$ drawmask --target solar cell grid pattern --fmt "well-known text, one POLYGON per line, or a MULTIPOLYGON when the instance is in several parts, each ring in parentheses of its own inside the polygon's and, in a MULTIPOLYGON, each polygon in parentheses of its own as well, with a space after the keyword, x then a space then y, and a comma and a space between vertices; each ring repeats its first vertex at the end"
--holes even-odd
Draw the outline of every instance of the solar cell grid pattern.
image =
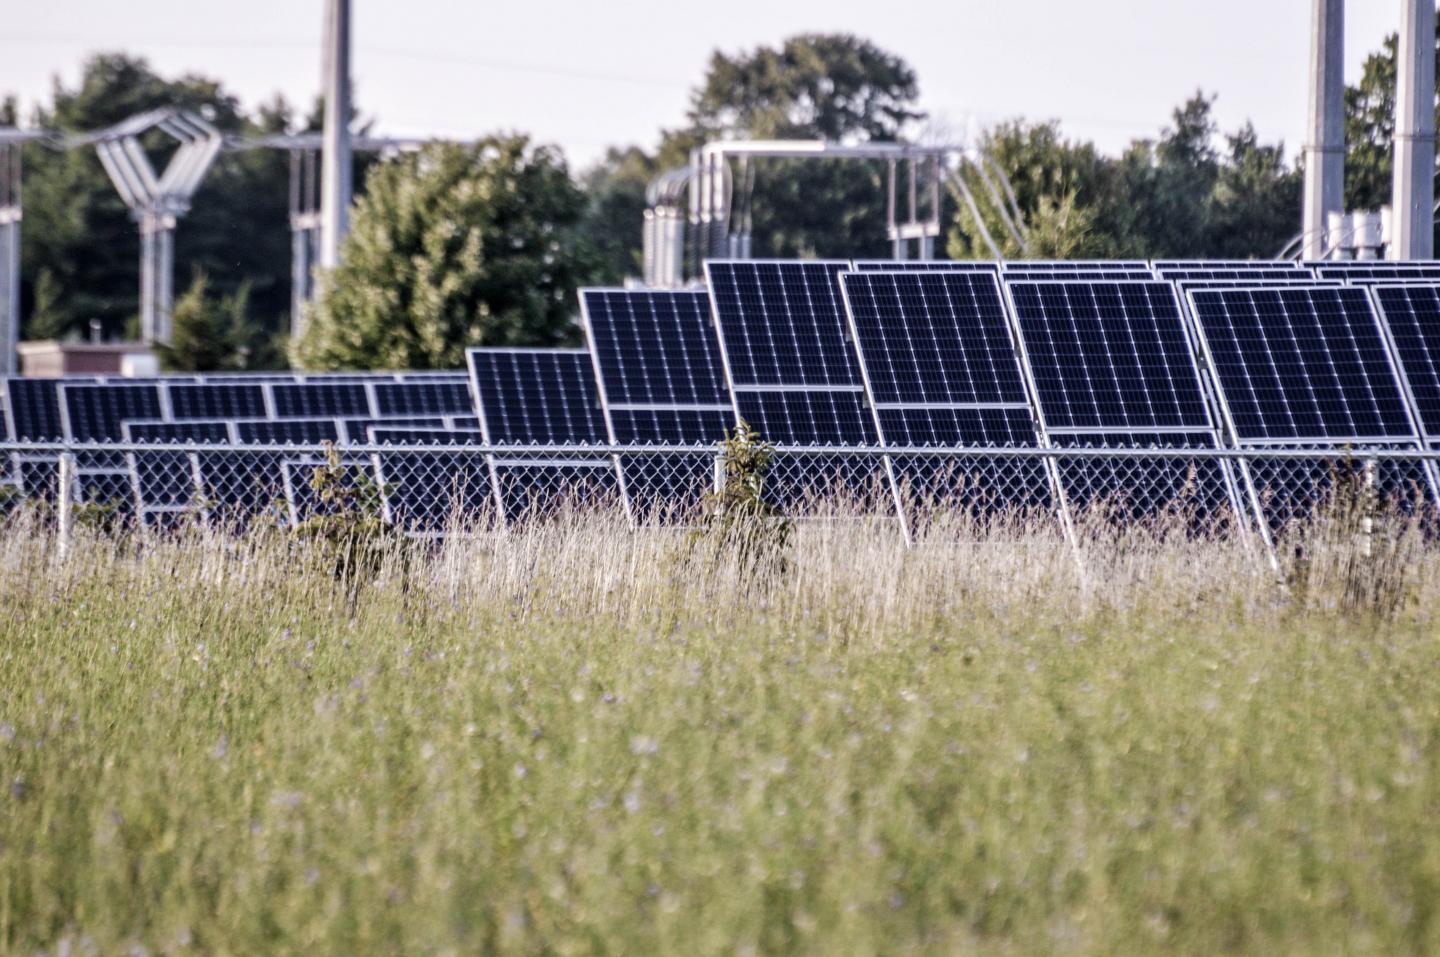
POLYGON ((1429 437, 1440 436, 1440 285, 1390 286, 1381 285, 1373 288, 1375 301, 1389 329, 1399 364, 1411 390, 1423 434, 1429 437))
POLYGON ((586 326, 614 438, 618 442, 712 442, 722 439, 733 420, 733 409, 710 311, 708 294, 700 291, 581 290, 586 326))
POLYGON ((274 405, 274 414, 279 418, 339 417, 362 417, 373 415, 365 385, 361 382, 342 381, 317 383, 274 384, 270 387, 274 405))
POLYGON ((1047 430, 1211 430, 1213 426, 1172 285, 1162 281, 1118 283, 1077 281, 1058 283, 1010 283, 1010 290, 1020 333, 1036 385, 1041 414, 1047 430))
POLYGON ((1147 260, 1013 260, 1004 262, 1003 267, 1006 272, 1045 272, 1138 271, 1150 273, 1151 267, 1147 260))
POLYGON ((1158 268, 1154 271, 1161 278, 1174 281, 1187 280, 1302 281, 1315 278, 1310 270, 1282 266, 1278 268, 1246 268, 1242 269, 1224 268, 1158 268))
POLYGON ((1005 278, 1007 282, 1026 282, 1049 281, 1062 282, 1080 280, 1096 282, 1101 281, 1121 282, 1126 281, 1150 281, 1155 278, 1153 273, 1147 269, 1119 270, 1062 270, 1052 271, 1039 269, 1007 274, 1005 278))
POLYGON ((328 418, 308 419, 254 420, 238 420, 234 422, 236 440, 243 444, 289 443, 298 444, 340 441, 340 421, 328 418))
POLYGON ((842 279, 857 346, 879 422, 882 441, 890 445, 1035 444, 1030 405, 996 277, 983 273, 874 273, 847 273, 842 279))
POLYGON ((873 420, 864 404, 863 381, 848 332, 838 277, 847 268, 843 262, 710 262, 706 266, 718 332, 730 370, 736 413, 769 441, 785 443, 862 444, 877 442, 873 420))
POLYGON ((1239 441, 1343 441, 1411 438, 1415 435, 1388 352, 1365 290, 1352 287, 1330 288, 1271 288, 1198 290, 1190 293, 1193 314, 1207 347, 1216 378, 1239 441))
POLYGON ((18 377, 10 377, 4 380, 6 417, 10 423, 12 434, 16 440, 42 441, 63 439, 64 429, 60 411, 59 388, 62 381, 77 384, 95 381, 91 379, 30 379, 18 377))
POLYGON ((1254 270, 1291 269, 1299 271, 1307 270, 1312 264, 1302 265, 1293 260, 1252 260, 1218 259, 1209 260, 1199 259, 1154 260, 1151 265, 1155 271, 1180 270, 1211 270, 1215 269, 1236 270, 1254 270))
POLYGON ((465 379, 448 378, 443 379, 406 381, 399 383, 377 383, 374 387, 377 416, 417 416, 457 414, 474 414, 474 402, 465 379))
POLYGON ((110 384, 84 385, 66 383, 61 388, 61 403, 67 426, 67 438, 79 441, 118 441, 123 437, 122 424, 125 420, 160 418, 162 412, 159 386, 152 383, 142 384, 110 384))
POLYGON ((849 264, 832 261, 797 262, 709 261, 706 270, 719 329, 735 386, 861 386, 861 380, 854 354, 845 332, 845 315, 837 277, 849 264))
POLYGON ((1365 284, 1377 282, 1390 282, 1404 280, 1440 280, 1440 263, 1422 265, 1398 262, 1386 263, 1353 262, 1349 263, 1333 263, 1315 266, 1314 270, 1318 278, 1342 279, 1353 284, 1365 284))
POLYGON ((264 418, 267 414, 264 385, 260 383, 203 382, 196 384, 176 383, 166 384, 166 390, 171 417, 178 419, 241 418, 264 418))
POLYGON ((992 260, 856 260, 853 264, 854 271, 978 271, 995 273, 1000 270, 1000 263, 992 260))
POLYGON ((477 408, 488 440, 497 443, 605 443, 606 431, 589 352, 582 349, 480 349, 468 351, 477 408))

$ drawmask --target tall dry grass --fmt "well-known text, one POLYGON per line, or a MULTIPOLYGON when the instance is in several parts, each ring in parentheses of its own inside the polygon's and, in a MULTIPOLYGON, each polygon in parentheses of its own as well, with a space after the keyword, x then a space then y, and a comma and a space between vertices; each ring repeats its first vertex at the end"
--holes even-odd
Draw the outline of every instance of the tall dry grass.
POLYGON ((907 549, 890 520, 857 515, 795 524, 784 561, 759 574, 682 528, 633 527, 615 513, 582 513, 434 542, 391 541, 350 581, 323 550, 275 531, 136 538, 82 529, 64 561, 45 522, 21 514, 0 535, 0 951, 18 953, 1158 953, 1440 952, 1440 642, 1435 625, 1440 555, 1418 525, 1395 515, 1365 527, 1333 513, 1289 534, 1278 574, 1243 538, 1198 535, 1183 521, 1118 526, 1094 514, 1078 521, 1079 557, 1051 523, 1022 518, 937 520, 907 549))

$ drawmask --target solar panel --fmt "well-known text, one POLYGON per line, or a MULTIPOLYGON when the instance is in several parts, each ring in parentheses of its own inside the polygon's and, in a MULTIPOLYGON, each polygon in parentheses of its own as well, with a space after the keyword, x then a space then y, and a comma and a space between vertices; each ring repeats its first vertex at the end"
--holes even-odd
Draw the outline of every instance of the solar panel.
MULTIPOLYGON (((1212 448, 1218 445, 1217 423, 1211 413, 1173 286, 1169 282, 1013 282, 1008 286, 1044 433, 1050 445, 1101 445, 1138 448, 1161 445, 1177 448, 1212 448)), ((1153 513, 1157 502, 1137 498, 1134 491, 1167 487, 1167 472, 1175 463, 1137 457, 1115 461, 1079 458, 1061 459, 1060 482, 1071 504, 1093 504, 1101 492, 1129 507, 1130 514, 1153 513)), ((1238 514, 1233 478, 1227 465, 1196 460, 1183 465, 1195 474, 1194 495, 1176 504, 1209 521, 1223 510, 1238 514)))
POLYGON ((606 430, 589 352, 583 349, 534 349, 482 348, 467 350, 476 407, 487 442, 498 443, 583 444, 605 442, 606 430))
POLYGON ((273 404, 273 415, 277 418, 315 418, 368 417, 374 415, 365 382, 356 381, 277 383, 269 386, 273 404))
MULTIPOLYGON (((153 512, 174 512, 191 507, 200 499, 199 491, 202 487, 197 455, 187 452, 146 452, 129 454, 128 459, 136 505, 142 518, 153 512)), ((225 444, 230 442, 229 426, 223 421, 191 421, 181 422, 128 420, 122 424, 123 439, 128 442, 147 443, 168 443, 189 442, 225 444)))
POLYGON ((1372 295, 1391 337, 1399 367, 1406 381, 1422 434, 1428 439, 1440 439, 1440 285, 1378 285, 1372 288, 1372 295))
POLYGON ((240 444, 315 444, 340 441, 341 422, 331 418, 297 418, 274 420, 236 420, 232 422, 235 441, 240 444))
POLYGON ((1294 442, 1345 443, 1415 439, 1416 434, 1377 318, 1364 289, 1295 287, 1280 287, 1191 290, 1191 309, 1233 433, 1239 443, 1294 442))
POLYGON ((1392 282, 1402 280, 1440 280, 1440 263, 1428 262, 1393 262, 1351 261, 1312 264, 1318 279, 1341 279, 1356 285, 1380 282, 1392 282))
POLYGON ((443 430, 447 427, 443 415, 384 418, 380 417, 343 419, 341 423, 340 441, 351 444, 369 442, 369 429, 373 426, 391 426, 399 428, 419 428, 443 430))
POLYGON ((1008 260, 1003 263, 1003 271, 1016 273, 1027 272, 1078 272, 1105 271, 1112 272, 1121 271, 1150 273, 1151 268, 1149 262, 1142 260, 1008 260))
MULTIPOLYGON (((455 524, 475 524, 495 514, 496 491, 488 457, 471 453, 390 451, 374 454, 376 480, 380 487, 386 520, 411 533, 436 534, 455 524)), ((484 438, 478 429, 470 433, 454 430, 436 430, 375 425, 369 429, 369 440, 374 443, 395 445, 481 444, 484 438)))
MULTIPOLYGON (((713 444, 723 440, 734 423, 734 406, 726 382, 707 292, 606 289, 585 289, 580 294, 582 316, 594 364, 609 437, 617 443, 713 444)), ((713 481, 713 454, 699 455, 628 455, 618 457, 625 499, 632 512, 681 511, 697 506, 713 481)))
POLYGON ((1155 277, 1151 270, 1121 269, 1111 270, 1099 269, 1077 270, 1044 270, 1036 269, 1020 272, 1008 273, 1004 277, 1007 282, 1037 282, 1041 281, 1060 282, 1080 280, 1097 282, 1152 281, 1155 277))
POLYGON ((169 417, 175 420, 229 418, 263 418, 268 416, 265 385, 257 382, 202 382, 191 384, 167 384, 164 390, 169 406, 169 417))
MULTIPOLYGON (((467 351, 482 433, 487 443, 602 444, 606 441, 606 429, 593 367, 588 349, 516 349, 482 348, 467 351)), ((558 501, 590 497, 594 481, 615 485, 614 463, 608 456, 578 452, 566 455, 501 458, 490 456, 488 462, 503 515, 512 520, 548 514, 558 501)))
MULTIPOLYGON (((1364 288, 1263 288, 1190 291, 1193 314, 1231 431, 1242 447, 1302 445, 1338 448, 1348 459, 1352 445, 1416 448, 1419 436, 1380 323, 1364 288)), ((1309 513, 1336 480, 1335 463, 1295 462, 1248 459, 1240 466, 1272 529, 1309 513)), ((1377 469, 1376 483, 1385 495, 1407 500, 1416 486, 1435 488, 1427 471, 1398 463, 1377 469)))
POLYGON ((441 415, 452 414, 473 414, 475 407, 466 378, 447 377, 415 380, 397 383, 375 383, 376 415, 394 417, 441 415))
POLYGON ((1153 261, 1150 266, 1157 272, 1172 270, 1260 270, 1264 271, 1287 268, 1303 272, 1308 271, 1309 264, 1303 266, 1294 260, 1228 259, 1171 259, 1153 261))
POLYGON ((1310 270, 1282 266, 1278 268, 1156 268, 1155 273, 1161 278, 1174 281, 1187 280, 1200 280, 1213 281, 1217 280, 1258 281, 1307 281, 1315 279, 1310 270))
MULTIPOLYGON (((947 446, 983 444, 1036 447, 1034 418, 997 278, 984 272, 912 272, 847 273, 841 279, 846 306, 881 444, 889 447, 915 445, 947 446)), ((1036 506, 1048 503, 1048 484, 1041 459, 983 457, 902 457, 890 459, 905 491, 903 499, 964 505, 972 511, 1011 506, 1036 506)))
POLYGON ((1000 263, 992 260, 855 260, 851 267, 856 271, 885 271, 889 272, 910 271, 978 271, 995 273, 1000 270, 1000 263))

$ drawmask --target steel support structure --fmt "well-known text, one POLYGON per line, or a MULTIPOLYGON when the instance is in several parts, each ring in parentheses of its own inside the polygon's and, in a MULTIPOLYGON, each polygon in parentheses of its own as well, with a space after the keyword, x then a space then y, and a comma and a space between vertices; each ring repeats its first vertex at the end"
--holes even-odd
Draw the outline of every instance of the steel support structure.
POLYGON ((1302 258, 1311 261, 1322 260, 1331 252, 1327 239, 1328 216, 1344 212, 1344 135, 1343 22, 1344 0, 1312 0, 1310 51, 1310 73, 1307 138, 1304 148, 1304 200, 1302 220, 1302 258))
POLYGON ((1436 8, 1433 0, 1402 0, 1402 12, 1398 41, 1395 146, 1393 174, 1393 235, 1390 258, 1398 260, 1433 259, 1435 147, 1435 126, 1436 8))
POLYGON ((20 287, 21 222, 23 215, 22 190, 22 155, 24 143, 44 136, 39 132, 0 128, 0 374, 13 376, 18 370, 17 346, 19 339, 21 320, 20 287))
POLYGON ((174 232, 178 219, 188 212, 192 198, 225 142, 221 133, 199 115, 171 109, 143 113, 101 132, 78 139, 77 144, 94 146, 105 170, 139 226, 141 239, 140 284, 141 337, 146 342, 169 342, 173 300, 174 232), (153 130, 163 133, 179 144, 164 171, 158 177, 139 139, 153 130))
POLYGON ((324 102, 324 146, 322 157, 320 217, 320 268, 330 269, 339 264, 341 244, 349 228, 349 210, 352 199, 352 143, 350 129, 350 0, 327 0, 325 24, 326 38, 323 80, 324 102))

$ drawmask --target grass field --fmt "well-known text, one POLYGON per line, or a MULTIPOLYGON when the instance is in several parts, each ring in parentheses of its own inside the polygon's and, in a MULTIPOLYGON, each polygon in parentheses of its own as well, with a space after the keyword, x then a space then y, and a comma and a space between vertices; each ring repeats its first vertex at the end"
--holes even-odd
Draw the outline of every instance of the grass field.
POLYGON ((447 545, 402 547, 351 588, 308 549, 275 537, 135 543, 82 533, 64 563, 46 529, 21 517, 0 532, 0 947, 11 954, 506 953, 1440 954, 1440 554, 1412 535, 1381 539, 1368 558, 1346 534, 1317 536, 1283 585, 1241 546, 1133 531, 1091 544, 1083 568, 1048 530, 994 529, 980 542, 938 532, 908 551, 887 523, 801 524, 782 564, 754 573, 673 531, 629 528, 613 516, 591 515, 447 545))

